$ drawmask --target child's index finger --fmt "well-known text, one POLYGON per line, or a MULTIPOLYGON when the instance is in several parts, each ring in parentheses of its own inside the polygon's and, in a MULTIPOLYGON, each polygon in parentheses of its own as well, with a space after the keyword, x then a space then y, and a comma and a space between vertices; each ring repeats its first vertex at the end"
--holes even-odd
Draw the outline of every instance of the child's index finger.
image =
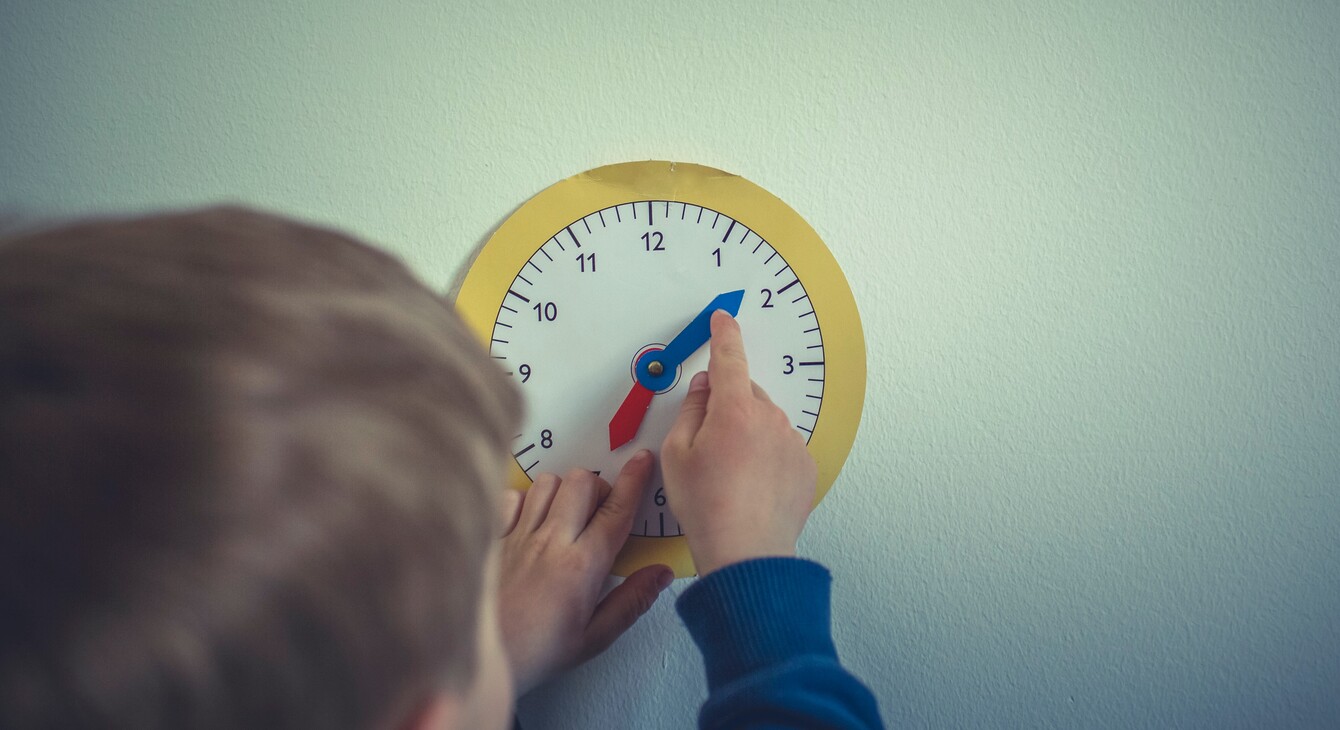
POLYGON ((711 332, 709 365, 708 372, 714 395, 719 394, 742 396, 750 394, 752 389, 741 329, 737 321, 728 313, 723 310, 718 310, 712 314, 710 324, 711 332))

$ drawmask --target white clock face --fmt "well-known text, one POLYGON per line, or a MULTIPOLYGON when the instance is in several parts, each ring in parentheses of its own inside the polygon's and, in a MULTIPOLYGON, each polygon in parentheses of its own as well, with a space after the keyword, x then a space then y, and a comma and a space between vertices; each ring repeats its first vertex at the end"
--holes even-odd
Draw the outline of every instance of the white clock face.
MULTIPOLYGON (((532 479, 543 471, 562 475, 572 468, 586 468, 611 481, 630 456, 642 447, 657 452, 676 417, 691 375, 707 368, 710 343, 686 358, 669 387, 655 394, 634 440, 610 451, 609 423, 634 384, 633 363, 648 347, 664 347, 720 293, 745 290, 737 318, 742 328, 752 377, 787 415, 807 443, 816 425, 824 397, 824 336, 804 286, 782 255, 743 223, 709 208, 678 202, 642 199, 595 211, 554 233, 519 270, 503 300, 492 329, 491 355, 513 376, 527 399, 527 415, 512 450, 520 468, 532 479)), ((651 480, 631 534, 660 538, 682 535, 681 526, 667 507, 659 467, 651 480)))

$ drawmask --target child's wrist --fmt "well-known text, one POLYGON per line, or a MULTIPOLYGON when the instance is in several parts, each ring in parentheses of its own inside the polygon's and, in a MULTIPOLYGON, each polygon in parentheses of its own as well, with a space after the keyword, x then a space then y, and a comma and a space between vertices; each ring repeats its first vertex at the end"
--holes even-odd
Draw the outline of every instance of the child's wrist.
POLYGON ((730 565, 759 558, 774 557, 795 557, 796 553, 795 545, 784 540, 743 540, 736 544, 712 545, 695 547, 691 540, 690 549, 699 576, 705 576, 730 565))

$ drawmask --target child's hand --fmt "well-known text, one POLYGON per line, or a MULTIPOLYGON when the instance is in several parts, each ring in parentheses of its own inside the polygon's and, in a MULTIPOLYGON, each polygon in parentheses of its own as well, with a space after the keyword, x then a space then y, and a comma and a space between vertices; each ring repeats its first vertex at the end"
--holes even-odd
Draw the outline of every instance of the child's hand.
POLYGON ((708 372, 695 374, 679 415, 661 449, 666 495, 670 506, 682 526, 698 573, 703 576, 729 564, 756 557, 795 555, 796 541, 810 512, 816 489, 816 464, 787 417, 750 378, 739 324, 725 312, 715 312, 711 320, 711 354, 708 372))
POLYGON ((642 451, 629 460, 612 486, 588 471, 574 470, 561 480, 554 474, 540 474, 526 494, 510 490, 505 494, 499 596, 500 620, 504 642, 519 697, 555 674, 587 660, 603 651, 647 611, 674 576, 668 566, 650 566, 635 572, 597 603, 598 596, 614 559, 626 541, 645 486, 654 464, 650 453, 642 451))

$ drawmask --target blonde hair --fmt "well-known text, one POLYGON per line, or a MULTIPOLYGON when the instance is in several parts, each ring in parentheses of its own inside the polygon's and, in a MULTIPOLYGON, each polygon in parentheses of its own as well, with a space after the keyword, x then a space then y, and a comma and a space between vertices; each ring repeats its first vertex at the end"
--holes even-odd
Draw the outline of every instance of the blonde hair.
POLYGON ((0 651, 0 727, 368 727, 389 722, 435 688, 464 688, 473 675, 480 596, 506 447, 519 421, 520 397, 443 299, 424 287, 399 261, 343 235, 239 208, 82 223, 0 242, 0 626, 7 635, 0 651))

